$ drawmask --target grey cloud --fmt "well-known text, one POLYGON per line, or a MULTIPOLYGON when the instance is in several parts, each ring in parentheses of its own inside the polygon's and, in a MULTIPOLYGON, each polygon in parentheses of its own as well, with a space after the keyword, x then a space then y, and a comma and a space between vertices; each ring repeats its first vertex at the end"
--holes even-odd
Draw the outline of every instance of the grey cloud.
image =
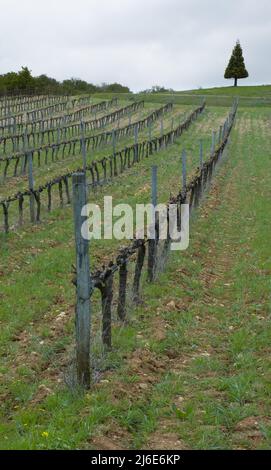
POLYGON ((128 85, 135 90, 149 87, 155 83, 178 89, 186 89, 202 86, 213 86, 227 84, 223 77, 225 67, 236 39, 241 40, 250 77, 243 84, 266 83, 270 81, 271 67, 269 59, 271 32, 271 5, 269 0, 231 0, 220 2, 213 0, 100 0, 23 0, 0 0, 1 22, 0 38, 1 42, 0 59, 0 73, 19 69, 21 65, 28 65, 35 75, 46 73, 60 80, 74 76, 96 83, 104 81, 118 81, 128 85))

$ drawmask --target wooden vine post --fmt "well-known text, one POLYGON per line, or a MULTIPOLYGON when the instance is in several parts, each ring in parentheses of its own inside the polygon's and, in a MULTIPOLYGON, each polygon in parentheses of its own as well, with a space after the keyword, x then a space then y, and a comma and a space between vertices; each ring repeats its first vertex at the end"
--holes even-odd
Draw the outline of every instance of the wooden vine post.
POLYGON ((134 133, 135 149, 135 162, 138 162, 138 125, 136 124, 134 128, 134 133))
POLYGON ((72 175, 73 193, 73 205, 75 232, 76 258, 76 271, 77 275, 76 284, 77 297, 75 322, 76 326, 76 367, 78 384, 86 388, 90 388, 90 305, 91 285, 89 255, 89 242, 82 237, 81 228, 86 216, 81 215, 82 208, 86 205, 87 201, 86 190, 86 177, 85 173, 76 173, 72 175))
POLYGON ((156 217, 157 195, 157 166, 152 166, 152 191, 151 196, 152 210, 153 210, 152 214, 152 218, 151 225, 152 223, 151 232, 151 236, 149 240, 148 253, 148 281, 153 282, 155 277, 156 257, 157 246, 156 231, 156 217), (153 237, 155 233, 155 239, 153 237))
POLYGON ((116 132, 114 128, 112 131, 112 143, 113 151, 113 155, 115 155, 116 151, 116 132))
POLYGON ((85 130, 84 126, 84 122, 82 120, 80 124, 81 134, 81 147, 82 151, 83 165, 84 170, 86 171, 87 162, 86 151, 85 134, 84 130, 85 130))
POLYGON ((200 200, 203 194, 203 141, 204 140, 200 139, 199 150, 199 163, 200 175, 198 183, 199 187, 198 188, 198 200, 200 200))
POLYGON ((35 199, 33 191, 34 191, 34 186, 33 169, 33 165, 32 154, 30 151, 28 154, 28 175, 29 189, 31 192, 29 199, 30 209, 30 219, 31 223, 34 223, 35 221, 35 199))
POLYGON ((22 158, 21 163, 21 175, 24 175, 25 173, 25 160, 27 153, 28 144, 27 129, 27 125, 26 125, 24 130, 23 139, 23 147, 22 149, 24 154, 24 158, 22 158))

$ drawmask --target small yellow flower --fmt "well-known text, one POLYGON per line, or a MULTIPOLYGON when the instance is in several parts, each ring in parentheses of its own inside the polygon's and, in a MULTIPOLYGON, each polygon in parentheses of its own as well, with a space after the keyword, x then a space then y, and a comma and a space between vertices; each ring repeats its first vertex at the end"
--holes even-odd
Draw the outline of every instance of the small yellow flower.
POLYGON ((43 431, 45 432, 42 432, 41 436, 44 438, 48 438, 49 434, 47 431, 43 431))

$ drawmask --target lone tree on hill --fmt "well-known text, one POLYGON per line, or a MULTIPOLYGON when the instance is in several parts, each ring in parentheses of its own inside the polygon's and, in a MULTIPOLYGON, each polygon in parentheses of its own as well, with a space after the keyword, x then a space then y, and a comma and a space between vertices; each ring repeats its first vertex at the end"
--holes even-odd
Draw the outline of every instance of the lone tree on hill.
POLYGON ((224 78, 227 79, 233 78, 234 80, 234 86, 237 86, 237 81, 238 79, 247 78, 249 75, 246 69, 244 61, 242 49, 239 40, 238 40, 234 48, 230 59, 227 67, 225 71, 224 78))

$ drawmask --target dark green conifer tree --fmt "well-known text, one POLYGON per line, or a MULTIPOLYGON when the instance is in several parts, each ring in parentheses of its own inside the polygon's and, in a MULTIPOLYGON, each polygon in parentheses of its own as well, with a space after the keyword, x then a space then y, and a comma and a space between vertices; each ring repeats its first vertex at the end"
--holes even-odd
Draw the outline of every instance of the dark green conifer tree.
POLYGON ((234 80, 234 86, 237 86, 237 83, 238 79, 247 78, 249 75, 246 69, 244 61, 242 49, 239 41, 238 40, 232 52, 232 54, 227 67, 225 71, 224 78, 228 79, 233 78, 234 80))

